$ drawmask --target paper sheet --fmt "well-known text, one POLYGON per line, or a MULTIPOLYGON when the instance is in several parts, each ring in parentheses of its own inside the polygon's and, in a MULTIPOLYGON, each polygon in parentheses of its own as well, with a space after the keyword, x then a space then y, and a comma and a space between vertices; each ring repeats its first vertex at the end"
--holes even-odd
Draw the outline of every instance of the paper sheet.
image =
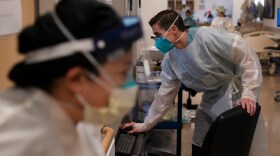
POLYGON ((2 35, 6 35, 16 33, 20 31, 22 27, 22 13, 21 4, 21 0, 0 0, 0 36, 2 35))

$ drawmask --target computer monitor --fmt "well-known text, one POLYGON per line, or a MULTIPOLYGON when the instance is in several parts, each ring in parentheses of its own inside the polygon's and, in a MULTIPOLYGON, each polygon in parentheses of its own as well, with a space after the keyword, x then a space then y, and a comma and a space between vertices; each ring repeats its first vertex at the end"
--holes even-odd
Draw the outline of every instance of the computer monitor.
POLYGON ((277 11, 277 26, 280 27, 280 8, 278 8, 277 11))

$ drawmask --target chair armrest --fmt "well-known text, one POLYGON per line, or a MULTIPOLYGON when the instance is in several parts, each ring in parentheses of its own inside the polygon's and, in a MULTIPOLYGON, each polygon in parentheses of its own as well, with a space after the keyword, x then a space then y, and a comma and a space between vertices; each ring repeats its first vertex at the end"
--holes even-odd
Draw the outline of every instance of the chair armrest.
POLYGON ((104 137, 102 141, 102 145, 105 152, 106 154, 108 150, 113 139, 114 135, 114 130, 112 128, 108 127, 104 127, 102 130, 101 134, 105 136, 104 137))

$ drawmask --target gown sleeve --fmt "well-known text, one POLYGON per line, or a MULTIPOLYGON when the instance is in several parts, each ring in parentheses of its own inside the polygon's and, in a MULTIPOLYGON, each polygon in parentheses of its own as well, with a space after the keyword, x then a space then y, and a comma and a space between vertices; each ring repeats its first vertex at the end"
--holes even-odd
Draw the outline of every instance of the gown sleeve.
POLYGON ((142 123, 140 129, 145 130, 143 131, 149 130, 155 126, 166 112, 168 111, 171 106, 172 108, 175 99, 177 95, 181 84, 179 80, 172 69, 171 65, 168 59, 169 58, 165 58, 162 63, 162 69, 161 78, 162 82, 158 92, 155 93, 154 99, 152 104, 149 110, 148 116, 145 119, 143 125, 142 123))

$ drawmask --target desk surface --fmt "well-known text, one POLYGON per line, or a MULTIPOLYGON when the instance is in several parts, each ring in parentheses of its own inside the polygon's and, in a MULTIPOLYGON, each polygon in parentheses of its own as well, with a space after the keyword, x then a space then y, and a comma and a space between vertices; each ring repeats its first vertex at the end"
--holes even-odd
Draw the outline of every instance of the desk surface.
POLYGON ((149 79, 146 81, 137 81, 137 83, 141 84, 154 83, 161 83, 161 79, 159 78, 155 78, 153 79, 149 79))
POLYGON ((151 80, 143 81, 137 81, 137 84, 139 84, 140 90, 150 90, 159 89, 161 84, 161 79, 149 79, 151 80))

